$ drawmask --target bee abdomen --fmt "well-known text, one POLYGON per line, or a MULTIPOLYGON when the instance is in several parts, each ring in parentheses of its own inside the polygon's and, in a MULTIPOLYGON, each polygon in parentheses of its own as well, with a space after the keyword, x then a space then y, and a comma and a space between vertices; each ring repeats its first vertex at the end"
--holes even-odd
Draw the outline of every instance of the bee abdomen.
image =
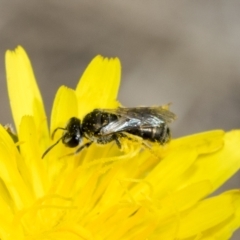
POLYGON ((164 144, 170 141, 171 137, 170 128, 166 125, 162 125, 162 126, 154 128, 153 131, 154 131, 154 135, 153 137, 154 141, 156 141, 162 144, 164 144))
POLYGON ((147 140, 153 142, 157 142, 161 144, 164 144, 168 142, 171 138, 170 130, 168 126, 165 124, 164 124, 157 127, 153 127, 143 128, 144 127, 137 129, 129 130, 128 132, 134 135, 136 135, 141 137, 145 140, 147 140))

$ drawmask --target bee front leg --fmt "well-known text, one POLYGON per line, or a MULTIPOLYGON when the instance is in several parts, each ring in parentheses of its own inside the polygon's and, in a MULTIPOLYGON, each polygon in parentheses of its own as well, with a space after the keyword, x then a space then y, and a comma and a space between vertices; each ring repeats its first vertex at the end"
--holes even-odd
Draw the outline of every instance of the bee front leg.
POLYGON ((82 149, 89 147, 93 142, 89 142, 79 147, 74 153, 75 154, 79 153, 82 149))
MULTIPOLYGON (((60 159, 71 156, 78 154, 79 152, 85 148, 89 147, 93 142, 89 142, 79 147, 75 152, 71 153, 70 153, 59 158, 60 159)), ((46 154, 47 153, 43 154, 46 155, 46 154)))

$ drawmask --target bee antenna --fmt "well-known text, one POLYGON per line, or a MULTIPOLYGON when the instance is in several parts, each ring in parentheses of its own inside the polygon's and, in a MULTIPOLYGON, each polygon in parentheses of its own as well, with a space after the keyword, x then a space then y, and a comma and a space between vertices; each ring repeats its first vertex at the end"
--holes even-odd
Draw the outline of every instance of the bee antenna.
POLYGON ((67 130, 64 128, 59 127, 55 129, 51 135, 51 139, 54 139, 54 136, 57 130, 67 130))
MULTIPOLYGON (((43 153, 42 158, 43 159, 50 150, 55 146, 62 140, 64 136, 61 137, 61 138, 57 140, 57 142, 52 145, 43 153)), ((55 132, 55 131, 54 130, 54 132, 55 132)))

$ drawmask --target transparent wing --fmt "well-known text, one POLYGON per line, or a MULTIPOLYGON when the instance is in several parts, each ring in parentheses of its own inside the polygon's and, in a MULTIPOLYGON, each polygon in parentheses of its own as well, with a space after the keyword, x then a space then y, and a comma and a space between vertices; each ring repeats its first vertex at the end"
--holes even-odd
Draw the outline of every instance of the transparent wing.
POLYGON ((149 119, 151 123, 151 118, 158 118, 161 122, 163 121, 167 123, 171 123, 172 121, 176 119, 176 115, 172 112, 167 109, 165 108, 167 107, 159 106, 154 106, 152 107, 146 107, 128 108, 124 108, 120 107, 115 109, 98 109, 99 111, 104 112, 115 114, 121 117, 128 118, 133 118, 138 119, 141 121, 147 120, 149 119))
POLYGON ((135 129, 140 127, 141 123, 141 121, 137 119, 127 119, 123 117, 122 117, 117 120, 111 122, 100 130, 100 134, 102 135, 106 135, 118 132, 123 132, 131 129, 135 129))
POLYGON ((176 117, 176 115, 164 107, 158 106, 154 107, 146 107, 128 108, 106 109, 98 109, 99 111, 114 114, 118 116, 117 120, 110 123, 106 126, 101 129, 101 133, 104 135, 106 134, 110 134, 114 132, 118 132, 125 131, 129 129, 148 127, 154 127, 158 126, 163 123, 169 123, 173 121, 176 117))

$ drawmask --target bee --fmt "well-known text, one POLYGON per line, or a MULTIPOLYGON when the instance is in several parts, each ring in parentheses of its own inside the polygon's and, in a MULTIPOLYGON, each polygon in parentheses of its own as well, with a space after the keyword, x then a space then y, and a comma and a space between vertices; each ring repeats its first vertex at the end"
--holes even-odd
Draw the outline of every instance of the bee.
POLYGON ((115 142, 120 149, 121 147, 120 138, 129 138, 129 135, 141 137, 144 141, 155 142, 163 145, 170 141, 171 137, 171 132, 168 124, 172 122, 177 116, 165 107, 161 106, 145 107, 127 108, 121 107, 114 109, 96 109, 86 115, 82 121, 78 118, 74 117, 70 118, 64 129, 59 127, 54 130, 52 137, 53 138, 57 130, 63 130, 63 133, 60 139, 46 150, 42 156, 42 158, 56 145, 61 141, 67 147, 73 148, 81 145, 74 153, 78 153, 83 149, 88 147, 93 143, 102 144, 106 144, 110 142, 115 142), (85 137, 89 141, 82 145, 80 144, 85 137))

